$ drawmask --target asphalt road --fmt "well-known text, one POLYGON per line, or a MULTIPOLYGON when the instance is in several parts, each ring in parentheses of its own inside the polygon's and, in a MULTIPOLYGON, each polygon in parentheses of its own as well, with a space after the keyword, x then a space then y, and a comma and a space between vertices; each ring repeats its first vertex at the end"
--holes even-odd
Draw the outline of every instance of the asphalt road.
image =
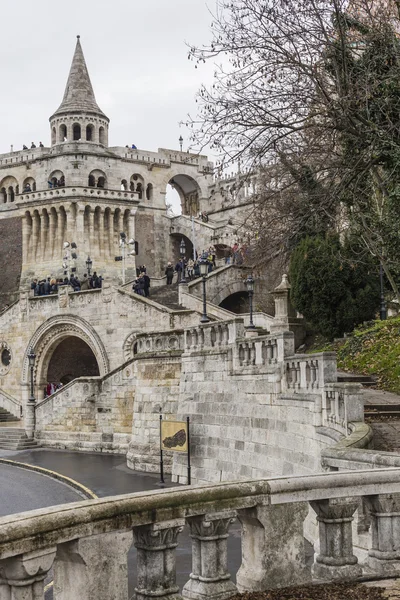
POLYGON ((83 496, 70 487, 49 477, 17 467, 0 464, 0 516, 2 516, 51 506, 59 504, 81 501, 83 496))

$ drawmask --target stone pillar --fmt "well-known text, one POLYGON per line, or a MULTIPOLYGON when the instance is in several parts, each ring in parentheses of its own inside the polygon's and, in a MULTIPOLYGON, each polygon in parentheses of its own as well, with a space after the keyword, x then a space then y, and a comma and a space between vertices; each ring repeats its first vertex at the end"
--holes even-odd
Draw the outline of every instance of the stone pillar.
POLYGON ((302 584, 311 581, 311 573, 305 562, 305 554, 303 524, 308 512, 308 506, 305 502, 272 506, 257 506, 252 508, 237 510, 238 518, 242 525, 242 563, 237 575, 237 585, 239 592, 252 591, 263 591, 270 589, 302 584))
POLYGON ((45 549, 26 553, 6 559, 0 560, 0 596, 1 600, 39 600, 44 598, 44 580, 52 566, 56 552, 56 548, 53 547, 45 549))
POLYGON ((49 258, 50 260, 54 258, 54 248, 56 232, 56 214, 54 210, 50 209, 49 216, 49 229, 48 248, 48 252, 49 258))
POLYGON ((35 407, 36 403, 28 400, 26 404, 25 411, 25 417, 24 421, 26 434, 29 439, 33 439, 35 430, 35 407))
POLYGON ((94 211, 91 207, 89 213, 89 234, 90 248, 90 252, 92 259, 97 257, 96 253, 95 252, 95 227, 94 229, 95 215, 94 211))
POLYGON ((317 579, 332 580, 356 578, 362 574, 362 569, 358 563, 358 559, 353 553, 352 526, 353 516, 358 506, 358 500, 351 498, 334 499, 314 501, 310 503, 317 515, 319 526, 320 553, 316 558, 316 562, 313 566, 313 574, 317 579))
POLYGON ((138 550, 137 563, 137 575, 136 600, 146 600, 150 598, 160 598, 164 600, 183 600, 179 592, 179 588, 176 584, 176 561, 175 550, 178 544, 177 539, 184 526, 184 521, 180 519, 172 521, 134 527, 134 544, 138 550))
POLYGON ((237 593, 236 587, 230 580, 230 575, 227 568, 227 540, 229 536, 228 531, 231 524, 235 519, 234 514, 223 513, 219 515, 203 515, 187 518, 190 529, 192 541, 192 570, 189 581, 182 590, 182 595, 185 600, 222 600, 230 598, 237 593))
POLYGON ((32 228, 32 255, 30 256, 31 262, 35 262, 38 247, 40 231, 40 217, 37 211, 35 210, 32 217, 33 221, 32 228))
POLYGON ((109 215, 108 231, 109 251, 109 257, 112 258, 112 257, 117 255, 116 246, 115 248, 114 241, 114 219, 115 209, 111 209, 109 215))
POLYGON ((379 574, 396 572, 400 572, 400 495, 379 495, 368 498, 372 520, 372 542, 366 562, 367 566, 379 574))
POLYGON ((104 214, 104 210, 105 209, 101 208, 98 216, 99 220, 99 230, 98 234, 99 246, 99 257, 104 256, 106 255, 105 248, 105 241, 104 220, 105 216, 104 214))
POLYGON ((58 546, 56 559, 54 563, 54 597, 58 600, 69 600, 73 598, 81 598, 87 600, 126 600, 128 596, 128 579, 127 556, 133 540, 131 532, 117 532, 81 538, 58 546))

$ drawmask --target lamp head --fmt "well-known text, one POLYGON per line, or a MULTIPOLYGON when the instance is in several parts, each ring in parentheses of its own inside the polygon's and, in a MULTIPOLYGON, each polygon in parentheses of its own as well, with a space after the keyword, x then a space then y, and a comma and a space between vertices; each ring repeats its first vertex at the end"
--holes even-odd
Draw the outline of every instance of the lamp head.
POLYGON ((205 253, 204 253, 201 258, 200 257, 199 263, 200 273, 202 277, 207 276, 208 272, 209 262, 205 253))
POLYGON ((30 348, 30 350, 28 356, 29 366, 32 367, 34 366, 35 362, 36 356, 33 349, 34 348, 30 348))
POLYGON ((254 279, 252 275, 250 274, 245 281, 245 284, 248 292, 253 292, 254 290, 254 279))

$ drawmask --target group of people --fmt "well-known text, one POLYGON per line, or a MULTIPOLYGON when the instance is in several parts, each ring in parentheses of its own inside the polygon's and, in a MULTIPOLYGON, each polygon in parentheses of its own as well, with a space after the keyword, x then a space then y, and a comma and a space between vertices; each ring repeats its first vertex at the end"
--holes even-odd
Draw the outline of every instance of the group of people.
MULTIPOLYGON (((167 279, 167 285, 172 285, 175 272, 177 275, 177 283, 180 283, 183 278, 183 276, 190 281, 199 277, 200 277, 200 263, 198 254, 196 251, 196 260, 191 259, 181 258, 176 264, 174 268, 172 262, 168 262, 165 270, 165 274, 167 279)), ((216 250, 214 246, 210 246, 208 250, 203 251, 200 256, 207 259, 208 265, 208 273, 212 272, 216 267, 216 250)))
POLYGON ((103 277, 95 272, 90 277, 85 273, 82 280, 73 274, 71 274, 70 278, 66 277, 64 279, 60 278, 50 278, 50 277, 40 280, 34 279, 31 284, 31 289, 33 290, 34 296, 45 296, 55 294, 57 294, 60 287, 65 286, 71 286, 74 292, 83 291, 93 289, 101 288, 102 286, 103 277))
POLYGON ((133 292, 139 295, 143 296, 147 298, 150 296, 150 277, 148 276, 146 266, 141 267, 137 268, 137 276, 133 283, 132 288, 133 292))
POLYGON ((47 384, 44 389, 44 397, 46 398, 53 394, 57 391, 63 387, 63 383, 59 382, 56 383, 52 382, 53 383, 47 383, 47 384))
POLYGON ((48 183, 49 189, 63 187, 65 187, 65 178, 63 175, 61 178, 57 180, 55 177, 53 180, 49 180, 48 183))
MULTIPOLYGON (((35 149, 37 147, 35 143, 33 142, 31 142, 31 149, 35 149)), ((43 144, 40 140, 39 145, 39 147, 42 148, 45 146, 43 144)), ((23 148, 23 150, 28 150, 28 148, 24 143, 23 148)))

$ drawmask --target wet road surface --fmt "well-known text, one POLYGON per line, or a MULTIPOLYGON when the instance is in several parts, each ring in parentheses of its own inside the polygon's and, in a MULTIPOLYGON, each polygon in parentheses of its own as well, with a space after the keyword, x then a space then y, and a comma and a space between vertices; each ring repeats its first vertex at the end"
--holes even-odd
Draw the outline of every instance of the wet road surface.
MULTIPOLYGON (((126 467, 126 455, 115 455, 44 449, 36 449, 27 451, 8 451, 0 450, 0 457, 50 469, 75 480, 87 487, 100 497, 159 489, 159 475, 145 474, 132 471, 126 467)), ((1 469, 6 466, 0 464, 0 498, 4 495, 4 506, 9 508, 7 513, 3 512, 0 514, 10 514, 61 503, 81 500, 79 494, 66 486, 47 477, 12 467, 14 473, 8 472, 8 483, 3 492, 1 469), (17 510, 11 510, 16 500, 14 478, 24 480, 27 490, 20 486, 24 507, 17 510), (74 499, 66 500, 59 490, 59 499, 49 503, 51 498, 57 498, 56 491, 51 491, 54 496, 46 492, 47 488, 52 489, 52 482, 74 495, 74 499), (31 484, 30 480, 24 478, 20 473, 34 475, 46 481, 31 484)), ((188 580, 191 569, 191 542, 188 527, 185 527, 179 538, 179 545, 177 549, 177 582, 181 589, 188 580)), ((228 559, 233 581, 241 563, 241 551, 240 526, 236 521, 231 528, 228 543, 228 559)), ((133 545, 128 555, 129 585, 129 598, 133 597, 136 578, 136 550, 133 545)), ((52 589, 45 594, 46 600, 52 600, 52 589)), ((175 485, 167 481, 165 488, 175 485)))

